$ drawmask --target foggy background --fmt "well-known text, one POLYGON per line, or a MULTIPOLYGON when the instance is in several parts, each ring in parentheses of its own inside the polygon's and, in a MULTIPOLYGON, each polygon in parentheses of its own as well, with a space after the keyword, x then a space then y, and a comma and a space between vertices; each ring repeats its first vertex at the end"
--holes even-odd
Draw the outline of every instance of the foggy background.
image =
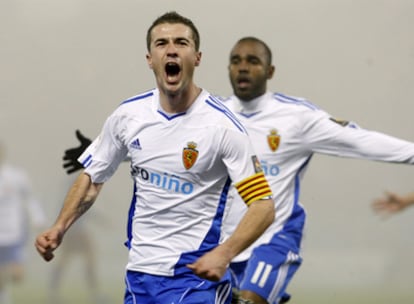
MULTIPOLYGON (((79 145, 74 133, 77 128, 92 139, 98 134, 105 119, 121 101, 155 86, 154 77, 145 60, 145 37, 147 29, 155 18, 170 10, 175 10, 193 20, 201 34, 202 61, 196 72, 196 83, 214 93, 225 96, 232 94, 227 73, 228 54, 233 44, 243 36, 254 35, 266 41, 273 52, 276 75, 269 83, 269 90, 306 98, 338 118, 356 121, 361 127, 387 133, 414 142, 412 122, 414 86, 414 0, 270 0, 266 1, 216 0, 203 1, 177 0, 172 1, 150 0, 0 0, 0 139, 7 144, 9 161, 26 169, 51 224, 60 208, 70 180, 62 168, 63 150, 79 145)), ((412 167, 405 165, 396 165, 315 155, 303 183, 301 200, 308 212, 308 217, 303 254, 304 261, 288 290, 295 296, 310 291, 323 293, 326 303, 334 303, 336 294, 343 291, 367 290, 375 294, 385 291, 396 295, 411 289, 414 279, 412 258, 414 251, 414 208, 384 221, 373 213, 370 206, 371 201, 388 190, 404 193, 414 191, 412 167)), ((127 163, 123 164, 111 181, 107 183, 93 208, 108 218, 106 226, 91 224, 96 243, 101 285, 114 287, 121 302, 126 251, 124 246, 126 218, 132 190, 127 163)), ((51 265, 42 261, 32 246, 34 235, 28 245, 29 264, 25 286, 39 285, 38 292, 45 294, 51 265)), ((82 263, 72 260, 65 283, 82 284, 82 263)))

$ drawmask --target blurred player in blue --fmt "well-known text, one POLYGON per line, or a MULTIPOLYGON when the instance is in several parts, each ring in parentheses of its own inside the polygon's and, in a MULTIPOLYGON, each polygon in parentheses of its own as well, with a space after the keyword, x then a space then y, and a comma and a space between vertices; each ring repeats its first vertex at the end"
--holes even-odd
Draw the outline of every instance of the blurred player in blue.
POLYGON ((51 228, 38 235, 35 245, 40 255, 48 262, 54 257, 54 251, 61 243, 65 233, 76 220, 92 206, 105 182, 113 175, 121 162, 128 156, 131 164, 131 173, 136 191, 133 199, 128 221, 129 233, 128 245, 129 251, 125 280, 126 284, 124 304, 141 303, 149 304, 170 303, 206 304, 231 303, 231 278, 228 266, 232 259, 259 237, 274 219, 274 205, 270 188, 245 130, 236 118, 211 94, 194 83, 193 74, 201 59, 199 32, 190 20, 174 12, 169 12, 156 19, 147 31, 147 61, 155 76, 157 87, 126 100, 108 117, 99 136, 78 159, 86 168, 79 176, 68 193, 61 211, 51 228), (220 244, 221 227, 231 185, 233 185, 242 199, 249 207, 232 235, 220 244))
POLYGON ((46 217, 42 207, 33 193, 31 183, 26 173, 21 169, 8 163, 6 159, 6 146, 0 141, 0 304, 9 304, 13 302, 8 288, 10 283, 16 283, 21 282, 24 277, 24 273, 26 245, 30 232, 29 228, 39 229, 45 227, 46 217))
MULTIPOLYGON (((304 174, 313 154, 318 153, 335 156, 388 162, 414 164, 414 144, 394 137, 360 128, 354 123, 336 119, 307 100, 278 93, 267 91, 267 81, 273 77, 275 70, 272 60, 272 52, 264 42, 254 37, 244 37, 237 42, 230 52, 229 75, 234 94, 223 103, 233 112, 247 129, 266 176, 272 188, 277 215, 272 224, 252 246, 234 259, 231 265, 237 286, 240 288, 242 297, 251 300, 256 304, 275 303, 286 303, 290 297, 286 292, 287 286, 302 262, 301 251, 301 242, 306 216, 303 206, 299 202, 300 187, 304 174)), ((237 197, 233 196, 236 202, 230 205, 223 227, 230 230, 226 233, 231 234, 235 226, 246 210, 237 197)))

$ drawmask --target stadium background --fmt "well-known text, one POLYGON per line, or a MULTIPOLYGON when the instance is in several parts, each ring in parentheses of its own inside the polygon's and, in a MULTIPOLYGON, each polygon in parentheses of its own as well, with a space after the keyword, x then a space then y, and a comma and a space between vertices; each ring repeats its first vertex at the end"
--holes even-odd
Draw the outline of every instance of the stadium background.
MULTIPOLYGON (((339 118, 353 120, 363 127, 376 130, 414 141, 412 125, 414 78, 414 2, 410 0, 263 0, 259 1, 219 0, 201 1, 179 0, 172 1, 114 0, 0 0, 0 139, 7 144, 9 157, 12 162, 26 168, 33 180, 34 186, 52 221, 60 207, 68 179, 61 167, 63 150, 78 144, 73 133, 78 128, 91 137, 97 135, 105 118, 124 99, 155 86, 154 78, 145 61, 145 37, 147 28, 156 17, 169 10, 175 10, 191 18, 198 27, 201 34, 202 63, 196 72, 196 80, 202 86, 220 95, 229 95, 231 91, 227 75, 228 54, 233 44, 242 36, 253 35, 265 40, 273 50, 276 76, 269 84, 269 90, 305 97, 339 118)), ((412 256, 414 252, 413 220, 414 209, 386 220, 374 215, 368 204, 387 189, 402 193, 413 191, 413 169, 407 166, 315 156, 302 186, 302 202, 309 213, 304 245, 304 263, 288 290, 293 293, 294 303, 414 303, 412 256)), ((96 238, 101 285, 113 304, 121 302, 126 251, 123 247, 126 214, 131 194, 131 184, 127 165, 123 165, 111 181, 104 187, 102 195, 94 207, 110 219, 109 227, 91 227, 96 238)), ((50 267, 37 256, 32 245, 34 234, 28 247, 29 264, 25 283, 14 289, 19 303, 46 303, 50 267)), ((81 304, 84 284, 80 276, 82 264, 74 260, 65 280, 64 293, 77 299, 70 301, 81 304)))

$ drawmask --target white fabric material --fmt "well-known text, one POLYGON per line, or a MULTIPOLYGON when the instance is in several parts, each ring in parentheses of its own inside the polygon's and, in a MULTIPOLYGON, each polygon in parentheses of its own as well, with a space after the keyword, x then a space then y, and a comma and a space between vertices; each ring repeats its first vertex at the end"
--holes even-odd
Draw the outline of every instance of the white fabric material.
POLYGON ((135 211, 133 215, 133 235, 127 269, 160 275, 173 275, 175 266, 182 254, 198 251, 202 244, 210 248, 218 243, 219 239, 206 241, 206 237, 210 234, 219 236, 222 217, 215 219, 219 207, 224 208, 224 201, 222 195, 224 186, 229 177, 236 183, 256 173, 252 159, 254 152, 247 135, 235 117, 223 105, 204 90, 186 113, 170 116, 160 110, 158 90, 154 90, 132 98, 121 104, 107 120, 100 135, 80 157, 79 161, 87 166, 85 172, 90 175, 93 182, 101 183, 108 180, 122 161, 128 156, 131 162, 131 172, 137 187, 135 211), (195 143, 198 154, 193 166, 187 170, 184 166, 183 153, 190 143, 195 143))
MULTIPOLYGON (((314 153, 353 158, 387 162, 405 163, 414 164, 414 144, 410 142, 376 132, 363 129, 352 123, 343 126, 332 121, 330 115, 305 99, 267 92, 269 93, 249 102, 243 102, 233 96, 224 101, 224 104, 232 110, 247 129, 266 176, 272 189, 275 203, 276 213, 274 222, 260 238, 247 250, 237 257, 235 261, 246 260, 250 255, 251 248, 268 242, 274 234, 282 229, 287 222, 298 197, 300 189, 300 183, 307 167, 307 162, 314 153), (280 140, 279 145, 274 153, 270 148, 267 137, 272 130, 276 130, 280 140)), ((232 209, 227 211, 224 227, 224 239, 232 232, 246 210, 245 205, 239 202, 239 198, 235 195, 236 202, 231 204, 232 209)))

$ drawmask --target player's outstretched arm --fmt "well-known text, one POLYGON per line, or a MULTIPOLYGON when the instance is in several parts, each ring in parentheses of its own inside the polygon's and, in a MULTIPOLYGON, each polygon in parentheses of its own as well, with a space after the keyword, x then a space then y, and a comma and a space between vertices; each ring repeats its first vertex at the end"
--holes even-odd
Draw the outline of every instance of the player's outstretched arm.
POLYGON ((64 160, 63 167, 66 171, 68 175, 75 172, 83 168, 82 164, 79 163, 78 160, 79 157, 86 149, 91 143, 92 141, 88 138, 83 135, 79 130, 76 130, 76 136, 80 143, 81 144, 77 147, 68 149, 64 151, 63 162, 64 160))
POLYGON ((60 245, 66 232, 74 222, 90 208, 96 199, 103 185, 104 184, 93 184, 88 174, 81 173, 71 187, 67 195, 63 206, 54 224, 48 229, 38 235, 35 241, 35 248, 45 261, 51 261, 54 257, 54 252, 60 245))
POLYGON ((414 204, 414 192, 408 194, 404 196, 391 192, 386 192, 384 197, 373 200, 372 206, 375 212, 382 214, 391 214, 399 212, 410 206, 414 204))
POLYGON ((274 207, 274 203, 272 199, 254 201, 249 207, 245 215, 241 220, 234 233, 223 243, 201 257, 194 263, 187 265, 195 274, 203 278, 213 281, 218 281, 224 274, 229 264, 233 258, 253 243, 267 228, 273 221, 275 213, 274 207))

